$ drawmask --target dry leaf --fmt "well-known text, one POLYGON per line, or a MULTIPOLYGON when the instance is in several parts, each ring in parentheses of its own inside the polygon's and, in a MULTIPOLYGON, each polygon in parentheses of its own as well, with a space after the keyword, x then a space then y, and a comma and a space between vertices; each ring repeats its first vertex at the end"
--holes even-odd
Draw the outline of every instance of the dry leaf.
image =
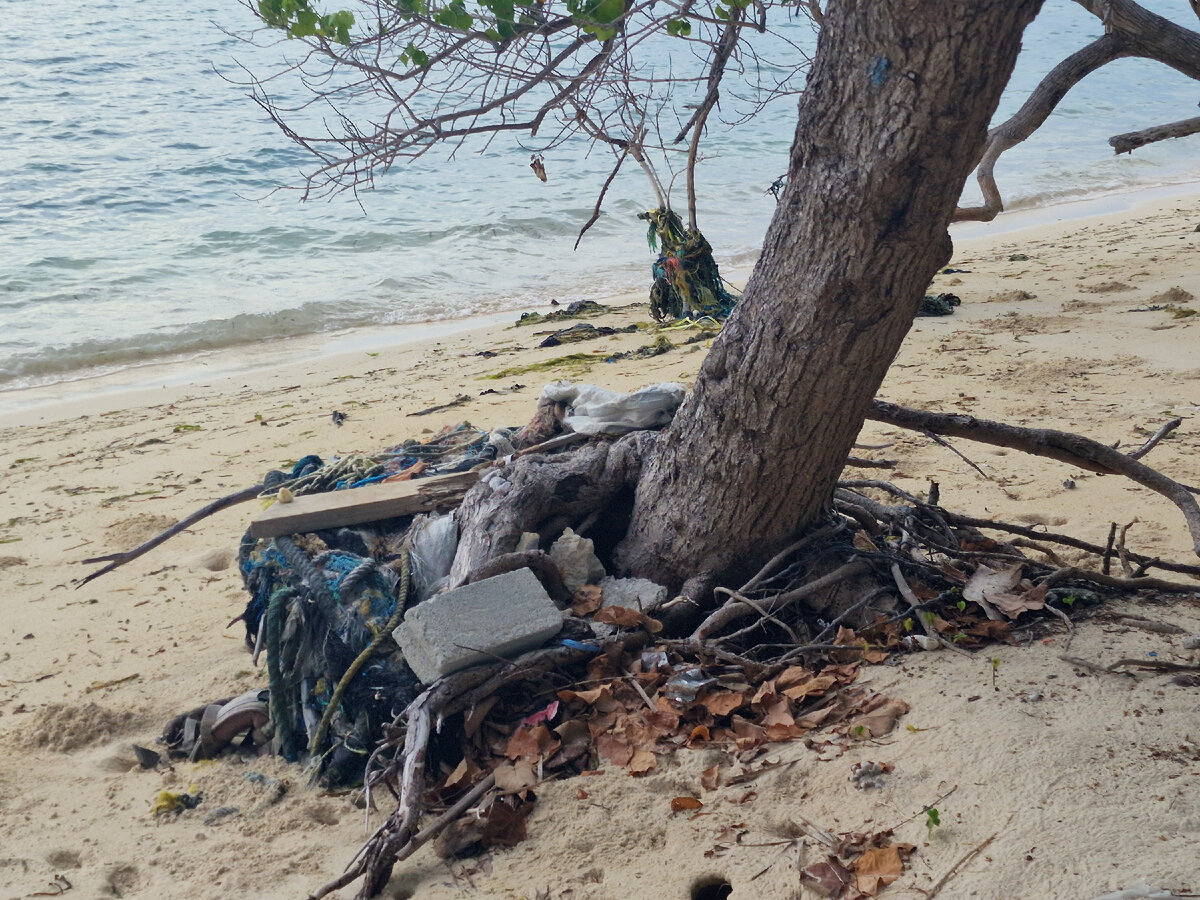
POLYGON ((760 724, 766 727, 782 725, 790 727, 794 725, 794 718, 790 711, 790 705, 787 698, 780 698, 766 708, 766 712, 760 724))
POLYGON ((909 711, 909 706, 905 701, 897 699, 888 699, 882 704, 868 713, 856 717, 849 722, 849 732, 852 736, 878 738, 884 736, 892 731, 895 727, 899 718, 909 711))
POLYGON ((581 788, 577 790, 576 797, 577 800, 585 800, 589 798, 590 794, 586 791, 581 788))
POLYGON ((1003 593, 990 596, 992 602, 1003 614, 1011 619, 1015 619, 1024 611, 1042 609, 1045 605, 1044 600, 1049 587, 1043 584, 1022 593, 1003 593))
POLYGON ((1020 581, 1022 565, 1018 563, 997 571, 981 563, 961 591, 965 601, 976 603, 983 608, 989 619, 999 619, 999 614, 994 604, 994 596, 1009 593, 1020 581))
POLYGON ((656 634, 662 630, 662 623, 650 617, 641 611, 619 606, 610 606, 599 609, 593 617, 594 621, 604 624, 610 624, 619 627, 644 627, 650 634, 656 634))
POLYGON ((648 750, 639 750, 634 752, 627 768, 628 774, 635 775, 645 774, 655 768, 656 764, 656 758, 654 753, 648 750))
POLYGON ((571 608, 572 613, 576 616, 586 616, 601 608, 603 602, 602 589, 597 585, 583 585, 573 593, 571 608))
POLYGON ((514 760, 519 758, 537 760, 546 759, 558 750, 562 742, 551 733, 543 722, 531 727, 521 727, 509 738, 505 752, 506 757, 514 760))
POLYGON ((876 896, 879 890, 896 881, 902 873, 904 866, 897 846, 891 846, 883 848, 866 850, 854 863, 854 870, 856 874, 856 885, 858 889, 869 896, 876 896))
POLYGON ((854 548, 863 552, 868 552, 879 553, 879 549, 863 531, 856 531, 852 541, 854 548))
POLYGON ((783 695, 793 700, 798 701, 810 696, 821 695, 837 684, 838 680, 834 675, 824 673, 818 676, 808 673, 807 678, 798 680, 782 690, 783 695))
POLYGON ((492 804, 488 811, 482 837, 483 844, 488 847, 498 846, 511 848, 526 838, 526 819, 533 806, 532 802, 519 803, 515 808, 502 800, 492 804))
POLYGON ((464 758, 447 778, 443 787, 450 788, 463 784, 469 784, 474 782, 481 771, 477 765, 468 758, 464 758))
POLYGON ((536 786, 538 780, 531 761, 523 758, 515 763, 503 763, 493 771, 497 788, 507 792, 518 792, 536 786))
POLYGON ((547 181, 547 175, 543 161, 540 156, 535 156, 531 158, 530 167, 534 173, 543 183, 547 181))
POLYGON ((705 694, 698 698, 700 703, 714 716, 723 716, 728 715, 745 704, 746 700, 743 694, 729 691, 718 691, 711 693, 705 694))
POLYGON ((703 725, 699 725, 692 729, 686 743, 690 745, 696 742, 709 742, 711 738, 709 727, 703 725))
POLYGON ((596 751, 600 757, 607 759, 615 765, 624 766, 630 762, 634 754, 633 749, 627 744, 608 734, 603 734, 596 737, 595 742, 596 751))
POLYGON ((702 801, 697 798, 688 796, 680 796, 671 800, 670 806, 673 813, 677 813, 682 811, 700 809, 703 805, 702 801))
POLYGON ((709 791, 716 790, 720 784, 719 773, 719 765, 714 765, 701 772, 700 779, 701 786, 704 790, 709 791))
POLYGON ((611 700, 611 690, 608 684, 600 687, 584 691, 560 690, 557 695, 560 700, 567 701, 577 699, 588 705, 596 706, 599 711, 605 712, 613 707, 607 701, 611 700))
POLYGON ((800 877, 801 883, 817 890, 829 897, 839 897, 846 888, 854 884, 855 879, 852 873, 842 865, 836 858, 831 856, 826 861, 809 866, 801 870, 800 877))

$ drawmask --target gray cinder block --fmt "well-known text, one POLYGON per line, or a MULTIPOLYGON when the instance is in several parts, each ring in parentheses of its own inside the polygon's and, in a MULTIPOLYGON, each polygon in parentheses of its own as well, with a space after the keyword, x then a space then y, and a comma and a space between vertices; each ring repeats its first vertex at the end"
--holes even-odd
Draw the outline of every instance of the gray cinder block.
POLYGON ((446 674, 499 657, 509 657, 538 646, 561 629, 563 617, 531 570, 524 568, 438 594, 412 608, 393 634, 411 668, 423 684, 428 684, 446 674))

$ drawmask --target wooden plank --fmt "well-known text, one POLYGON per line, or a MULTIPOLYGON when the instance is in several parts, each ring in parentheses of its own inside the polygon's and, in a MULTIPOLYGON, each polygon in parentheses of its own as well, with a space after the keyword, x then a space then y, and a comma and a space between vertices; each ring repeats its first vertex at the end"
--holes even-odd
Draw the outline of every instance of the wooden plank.
POLYGON ((480 472, 469 471, 442 476, 364 486, 359 488, 298 496, 290 503, 277 502, 253 518, 250 527, 251 535, 261 538, 294 534, 367 523, 394 517, 456 507, 468 489, 478 481, 480 472))

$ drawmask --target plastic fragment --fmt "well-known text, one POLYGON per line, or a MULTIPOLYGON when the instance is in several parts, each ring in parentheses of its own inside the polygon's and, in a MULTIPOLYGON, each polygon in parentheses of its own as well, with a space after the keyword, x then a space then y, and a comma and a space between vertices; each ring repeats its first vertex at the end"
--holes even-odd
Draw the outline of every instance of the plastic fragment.
POLYGON ((703 689, 717 684, 717 679, 706 675, 699 666, 692 666, 681 670, 671 677, 663 686, 663 692, 670 701, 677 703, 692 703, 703 689))

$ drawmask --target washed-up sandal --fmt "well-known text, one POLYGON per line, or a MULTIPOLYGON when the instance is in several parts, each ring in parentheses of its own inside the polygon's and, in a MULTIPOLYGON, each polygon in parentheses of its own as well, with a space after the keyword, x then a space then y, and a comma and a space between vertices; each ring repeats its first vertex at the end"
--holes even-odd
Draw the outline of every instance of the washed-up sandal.
POLYGON ((266 727, 270 721, 269 706, 269 690, 262 689, 250 691, 225 703, 213 719, 206 736, 203 727, 201 732, 207 752, 214 754, 230 744, 240 735, 248 735, 250 743, 255 747, 262 746, 271 738, 266 727))
POLYGON ((253 690, 237 697, 223 699, 194 709, 171 720, 165 728, 159 743, 165 744, 173 757, 185 757, 192 761, 214 757, 240 735, 248 733, 253 746, 261 746, 270 739, 265 727, 269 721, 268 690, 253 690))

